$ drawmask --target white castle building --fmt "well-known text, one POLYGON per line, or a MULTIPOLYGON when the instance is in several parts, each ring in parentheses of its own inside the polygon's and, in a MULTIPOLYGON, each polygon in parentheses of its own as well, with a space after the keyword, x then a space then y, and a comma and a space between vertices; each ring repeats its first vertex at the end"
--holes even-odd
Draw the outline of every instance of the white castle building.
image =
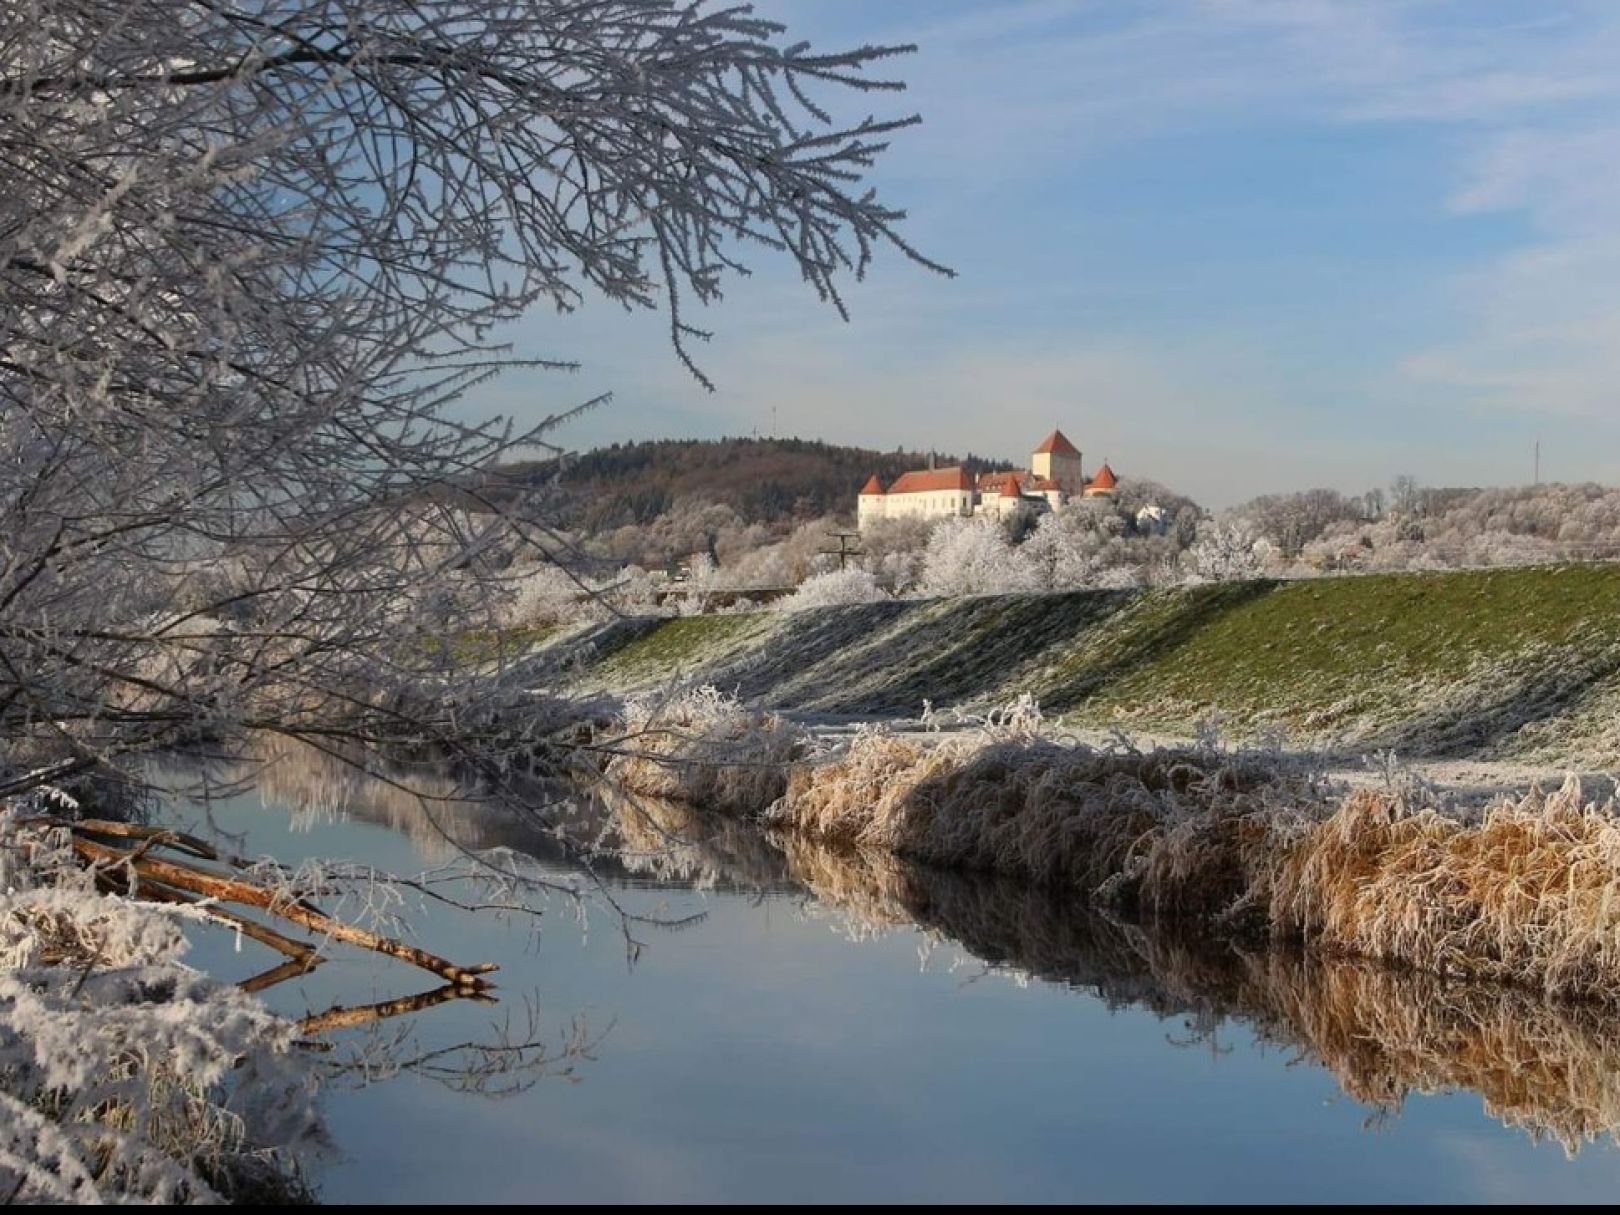
POLYGON ((1119 482, 1106 461, 1089 482, 1083 474, 1082 453, 1056 428, 1033 452, 1029 470, 981 474, 976 478, 963 467, 935 468, 906 472, 885 489, 875 473, 860 491, 857 506, 858 527, 865 528, 874 521, 888 519, 989 516, 998 518, 1019 509, 1056 510, 1075 498, 1113 496, 1119 482))

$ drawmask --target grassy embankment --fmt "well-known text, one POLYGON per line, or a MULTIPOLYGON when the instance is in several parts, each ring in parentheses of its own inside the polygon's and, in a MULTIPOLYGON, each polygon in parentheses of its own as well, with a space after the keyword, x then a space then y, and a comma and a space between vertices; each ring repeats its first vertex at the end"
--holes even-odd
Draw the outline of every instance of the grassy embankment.
POLYGON ((1183 733, 1214 713, 1235 733, 1279 728, 1293 740, 1434 755, 1524 756, 1603 766, 1620 750, 1620 565, 1575 565, 1221 585, 1136 592, 1084 592, 890 603, 814 611, 686 618, 602 632, 583 674, 586 684, 623 692, 681 681, 714 684, 762 706, 863 718, 917 714, 923 705, 989 707, 1027 691, 1067 723, 1183 733))

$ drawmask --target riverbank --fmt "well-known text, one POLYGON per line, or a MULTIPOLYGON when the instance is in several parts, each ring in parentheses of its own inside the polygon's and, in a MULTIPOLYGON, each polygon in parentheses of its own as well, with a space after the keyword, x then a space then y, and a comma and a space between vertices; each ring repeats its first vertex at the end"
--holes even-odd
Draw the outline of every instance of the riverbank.
POLYGON ((1349 788, 1284 751, 1210 747, 1101 749, 1051 735, 1028 699, 989 719, 975 732, 930 738, 867 727, 832 747, 795 724, 705 691, 630 706, 608 775, 631 792, 684 802, 833 847, 893 856, 941 868, 1000 874, 1140 921, 1188 923, 1235 938, 1298 942, 1325 953, 1370 958, 1436 974, 1507 982, 1559 998, 1620 1002, 1620 815, 1612 799, 1593 799, 1573 776, 1554 790, 1498 797, 1480 810, 1391 768, 1382 787, 1349 788))

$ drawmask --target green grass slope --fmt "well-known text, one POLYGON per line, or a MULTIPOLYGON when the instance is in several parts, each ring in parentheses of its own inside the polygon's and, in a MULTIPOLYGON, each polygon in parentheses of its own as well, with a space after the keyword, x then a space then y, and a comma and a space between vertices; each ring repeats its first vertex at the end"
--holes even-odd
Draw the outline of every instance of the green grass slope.
POLYGON ((982 707, 1031 691, 1048 710, 1078 724, 1121 723, 1139 728, 1181 732, 1215 712, 1237 733, 1278 728, 1297 741, 1395 748, 1409 754, 1563 757, 1590 765, 1620 761, 1620 565, 1574 565, 1479 571, 1382 575, 1294 582, 1254 582, 1148 591, 995 596, 673 620, 604 637, 583 675, 588 684, 625 692, 677 679, 710 681, 765 706, 854 717, 916 714, 924 705, 982 707))

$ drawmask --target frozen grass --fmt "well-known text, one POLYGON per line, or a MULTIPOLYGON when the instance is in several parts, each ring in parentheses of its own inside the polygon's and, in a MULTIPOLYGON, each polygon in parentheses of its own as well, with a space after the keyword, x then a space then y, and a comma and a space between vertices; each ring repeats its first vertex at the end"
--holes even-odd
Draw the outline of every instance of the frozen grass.
POLYGON ((630 637, 628 629, 606 634, 585 682, 621 691, 682 679, 734 688, 751 703, 861 717, 918 713, 924 702, 982 708, 1030 690, 1053 712, 1083 724, 1129 723, 1151 731, 1185 733, 1196 720, 1218 710, 1233 732, 1285 728, 1295 742, 1398 748, 1402 753, 1542 758, 1592 768, 1614 763, 1620 751, 1612 710, 1620 698, 1620 565, 1580 565, 1222 584, 1159 590, 1002 595, 666 621, 630 637))
POLYGON ((1213 746, 1141 752, 1130 748, 1103 750, 1055 739, 1041 732, 1038 711, 1027 701, 990 717, 978 732, 936 739, 896 735, 878 727, 864 730, 834 759, 797 765, 780 800, 759 810, 762 823, 836 846, 891 853, 928 864, 1000 873, 1158 914, 1215 914, 1239 903, 1256 836, 1251 817, 1262 812, 1293 824, 1321 805, 1324 791, 1310 772, 1291 767, 1276 753, 1225 751, 1213 746))
POLYGON ((1424 806, 1405 794, 1356 793, 1327 820, 1278 853, 1266 880, 1271 925, 1323 948, 1412 963, 1440 973, 1503 980, 1539 987, 1552 996, 1620 995, 1620 808, 1588 803, 1573 777, 1559 791, 1497 801, 1478 822, 1466 822, 1424 806))
POLYGON ((866 727, 837 752, 817 755, 801 729, 704 688, 670 701, 641 703, 627 717, 609 775, 637 794, 676 800, 853 852, 888 854, 930 865, 1003 874, 1139 918, 1190 921, 1230 934, 1300 940, 1319 950, 1380 959, 1431 972, 1511 982, 1553 996, 1620 1002, 1620 807, 1587 803, 1573 778, 1555 793, 1502 799, 1474 818, 1435 807, 1418 786, 1343 794, 1274 750, 1228 751, 1214 745, 1142 752, 1128 747, 1104 750, 1052 738, 1028 699, 990 717, 974 732, 929 738, 866 727))

